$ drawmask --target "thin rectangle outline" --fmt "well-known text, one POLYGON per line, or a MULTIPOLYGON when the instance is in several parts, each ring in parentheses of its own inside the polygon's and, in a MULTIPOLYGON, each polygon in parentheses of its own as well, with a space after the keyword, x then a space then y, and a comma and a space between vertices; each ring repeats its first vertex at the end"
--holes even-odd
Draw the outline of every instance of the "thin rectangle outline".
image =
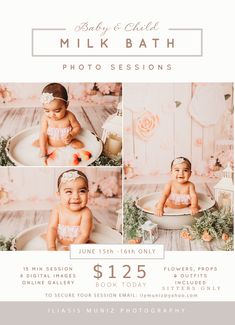
MULTIPOLYGON (((102 260, 114 260, 112 261, 119 260, 124 260, 128 259, 133 260, 164 260, 165 258, 165 252, 164 245, 160 244, 163 248, 162 257, 150 257, 152 258, 144 257, 133 257, 133 258, 129 256, 127 257, 94 257, 96 256, 87 258, 83 257, 72 257, 72 252, 70 248, 69 252, 69 259, 72 260, 93 260, 97 259, 102 260)), ((113 245, 123 246, 123 245, 123 244, 112 244, 113 245)), ((149 245, 145 245, 145 247, 148 246, 154 246, 151 244, 147 244, 149 245)), ((110 247, 110 244, 103 244, 101 245, 106 245, 110 247)), ((129 244, 124 244, 124 245, 127 245, 129 244)))
POLYGON ((34 54, 34 31, 38 31, 39 30, 43 31, 54 30, 66 30, 66 28, 32 28, 31 33, 31 53, 32 57, 202 57, 203 55, 203 29, 201 28, 170 28, 167 30, 182 31, 200 31, 201 37, 201 53, 199 54, 192 54, 186 55, 187 54, 182 54, 162 55, 164 54, 158 55, 159 54, 153 55, 90 55, 92 54, 74 55, 46 55, 34 54))

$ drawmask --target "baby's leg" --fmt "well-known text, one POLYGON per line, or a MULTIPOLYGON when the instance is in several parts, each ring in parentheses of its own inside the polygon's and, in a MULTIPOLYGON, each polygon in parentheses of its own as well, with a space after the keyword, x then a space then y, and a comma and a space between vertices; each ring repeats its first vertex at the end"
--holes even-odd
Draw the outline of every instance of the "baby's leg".
POLYGON ((47 233, 44 233, 39 236, 44 240, 47 241, 47 233))
POLYGON ((87 244, 95 244, 97 243, 89 239, 87 242, 87 244))
POLYGON ((32 146, 36 147, 40 147, 40 143, 38 138, 37 140, 33 141, 32 146))
POLYGON ((76 149, 80 149, 84 147, 84 144, 78 140, 77 139, 73 139, 70 143, 70 144, 72 147, 72 148, 76 149))
POLYGON ((58 251, 69 251, 70 249, 70 247, 68 246, 59 246, 58 249, 58 251))

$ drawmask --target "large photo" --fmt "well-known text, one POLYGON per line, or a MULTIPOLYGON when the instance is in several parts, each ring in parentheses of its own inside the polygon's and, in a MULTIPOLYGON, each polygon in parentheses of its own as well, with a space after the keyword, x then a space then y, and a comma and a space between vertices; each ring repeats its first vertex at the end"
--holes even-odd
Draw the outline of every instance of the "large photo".
POLYGON ((165 250, 182 251, 200 251, 233 250, 233 115, 233 83, 130 83, 124 85, 124 138, 125 142, 124 165, 124 238, 126 243, 142 243, 163 244, 165 250))
POLYGON ((122 244, 122 216, 121 212, 122 192, 122 184, 121 167, 85 167, 81 168, 35 167, 20 168, 10 167, 1 167, 0 172, 0 250, 4 251, 11 250, 25 251, 30 250, 40 250, 59 251, 69 250, 70 244, 122 244))
POLYGON ((0 166, 12 165, 21 166, 83 166, 92 165, 99 166, 103 165, 114 166, 120 166, 122 154, 122 83, 66 83, 52 82, 50 83, 0 83, 0 166))

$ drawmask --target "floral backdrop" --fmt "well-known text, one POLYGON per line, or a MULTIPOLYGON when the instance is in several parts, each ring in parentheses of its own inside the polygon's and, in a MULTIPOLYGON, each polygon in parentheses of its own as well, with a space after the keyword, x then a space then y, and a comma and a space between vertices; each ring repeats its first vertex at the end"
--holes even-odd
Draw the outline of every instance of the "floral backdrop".
POLYGON ((229 161, 233 166, 233 120, 234 116, 233 97, 233 83, 180 83, 174 84, 164 83, 130 83, 124 85, 124 92, 123 105, 125 114, 124 123, 124 138, 125 144, 124 149, 124 171, 127 178, 139 175, 156 175, 168 173, 171 161, 178 156, 184 156, 191 160, 194 175, 212 177, 218 176, 229 161))
MULTIPOLYGON (((62 83, 67 89, 69 95, 70 105, 76 105, 78 101, 86 103, 101 104, 101 105, 108 104, 116 104, 119 96, 121 96, 122 88, 121 83, 99 83, 93 82, 95 83, 62 83)), ((28 107, 37 106, 41 106, 39 99, 42 90, 46 85, 46 83, 5 83, 0 85, 0 107, 21 107, 23 106, 28 107)))
MULTIPOLYGON (((42 200, 48 200, 53 201, 55 198, 57 179, 60 174, 67 169, 63 168, 53 168, 49 169, 45 168, 18 168, 13 167, 9 168, 1 168, 0 175, 0 206, 9 202, 18 201, 27 201, 36 202, 42 200), (35 182, 31 182, 33 178, 35 182)), ((102 206, 108 206, 112 202, 117 203, 117 200, 111 201, 115 198, 121 198, 122 189, 121 172, 121 168, 80 168, 79 170, 83 171, 87 175, 89 182, 89 204, 96 204, 102 206)))

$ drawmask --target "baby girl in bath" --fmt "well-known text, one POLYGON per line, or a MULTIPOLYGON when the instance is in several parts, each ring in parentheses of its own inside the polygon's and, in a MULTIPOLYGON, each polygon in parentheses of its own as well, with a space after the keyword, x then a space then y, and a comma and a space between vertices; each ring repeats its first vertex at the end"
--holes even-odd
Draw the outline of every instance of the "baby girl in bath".
POLYGON ((172 161, 171 166, 171 181, 167 183, 163 191, 163 193, 159 201, 156 206, 155 214, 158 216, 162 216, 164 212, 164 207, 167 207, 175 209, 179 209, 189 207, 192 215, 195 215, 199 210, 198 202, 198 198, 196 193, 194 184, 189 181, 191 174, 191 165, 190 161, 186 158, 182 157, 178 157, 172 161))
POLYGON ((48 250, 53 251, 58 250, 62 245, 62 250, 68 250, 68 246, 71 244, 83 244, 88 242, 92 230, 93 222, 92 214, 89 208, 86 206, 88 201, 88 180, 85 174, 80 171, 72 169, 62 173, 58 179, 58 190, 57 194, 60 202, 52 211, 48 225, 47 236, 47 246, 48 250))
POLYGON ((76 139, 76 136, 80 133, 81 127, 74 114, 67 109, 69 104, 67 91, 64 86, 58 83, 50 83, 43 89, 41 97, 41 103, 43 104, 43 108, 44 114, 41 121, 41 124, 39 140, 34 141, 33 146, 40 146, 40 155, 43 160, 45 164, 47 164, 48 154, 48 145, 55 147, 63 147, 67 145, 71 145, 75 149, 79 149, 83 147, 83 143, 76 139))

